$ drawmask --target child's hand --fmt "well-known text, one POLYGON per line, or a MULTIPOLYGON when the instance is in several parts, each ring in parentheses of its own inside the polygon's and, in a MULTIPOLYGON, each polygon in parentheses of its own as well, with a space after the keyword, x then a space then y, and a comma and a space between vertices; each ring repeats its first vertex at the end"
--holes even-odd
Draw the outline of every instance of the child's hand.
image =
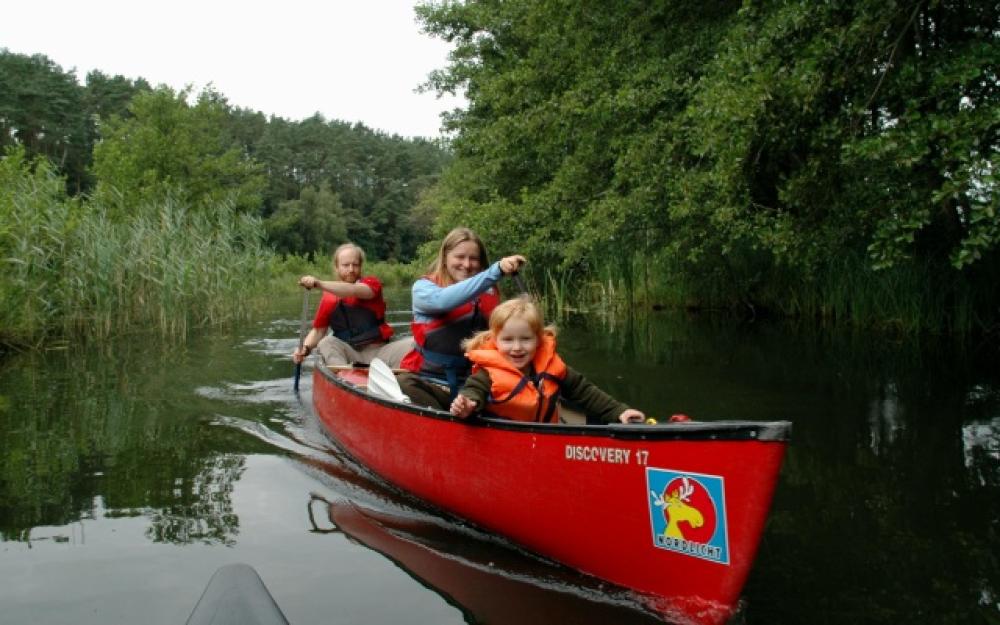
POLYGON ((645 421, 645 415, 641 411, 629 408, 621 413, 618 418, 620 422, 624 424, 631 423, 641 423, 645 421))
POLYGON ((463 395, 459 394, 452 403, 450 409, 451 414, 460 418, 466 418, 477 408, 477 402, 463 395))

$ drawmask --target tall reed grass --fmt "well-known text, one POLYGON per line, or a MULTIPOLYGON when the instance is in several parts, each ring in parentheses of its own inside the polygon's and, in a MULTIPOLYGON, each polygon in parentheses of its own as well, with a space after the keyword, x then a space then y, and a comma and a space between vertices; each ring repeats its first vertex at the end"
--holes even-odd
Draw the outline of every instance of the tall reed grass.
POLYGON ((127 219, 113 219, 121 208, 107 205, 108 199, 79 201, 65 196, 63 184, 44 161, 28 164, 21 153, 13 152, 0 161, 0 289, 0 341, 10 344, 34 345, 53 335, 94 337, 99 338, 136 329, 153 330, 169 336, 184 336, 191 328, 243 318, 268 278, 272 253, 263 245, 263 229, 258 219, 237 212, 231 203, 221 203, 209 214, 193 210, 171 195, 131 209, 127 219))
POLYGON ((693 275, 667 258, 657 258, 655 254, 619 257, 591 265, 587 274, 574 270, 546 270, 543 293, 549 315, 556 319, 578 310, 607 314, 664 307, 727 310, 742 316, 764 314, 906 334, 931 332, 957 334, 1000 333, 1000 291, 994 287, 1000 280, 1000 265, 984 261, 979 268, 959 274, 955 269, 915 261, 889 270, 872 270, 863 252, 854 254, 846 253, 828 261, 815 274, 807 276, 759 258, 736 269, 720 262, 693 275))
POLYGON ((768 307, 786 317, 815 319, 819 323, 867 328, 901 334, 931 333, 938 334, 973 335, 989 331, 989 323, 996 323, 1000 299, 992 285, 998 277, 997 270, 986 265, 975 271, 959 272, 951 267, 915 261, 888 269, 873 270, 862 252, 844 254, 829 260, 809 281, 785 272, 772 272, 770 280, 757 291, 756 297, 768 307))

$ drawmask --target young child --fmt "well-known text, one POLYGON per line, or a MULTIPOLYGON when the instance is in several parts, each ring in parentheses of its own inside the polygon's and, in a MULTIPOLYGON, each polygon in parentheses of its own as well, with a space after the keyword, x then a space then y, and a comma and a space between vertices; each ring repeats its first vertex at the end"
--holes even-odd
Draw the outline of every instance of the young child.
POLYGON ((468 358, 473 364, 473 372, 451 404, 450 413, 463 419, 476 412, 485 412, 490 415, 519 421, 559 423, 558 400, 562 398, 573 401, 590 417, 606 422, 636 423, 645 421, 644 414, 619 402, 602 391, 564 363, 556 352, 555 331, 553 327, 545 327, 540 309, 529 299, 521 297, 509 300, 497 306, 489 318, 489 330, 478 333, 463 343, 468 358))

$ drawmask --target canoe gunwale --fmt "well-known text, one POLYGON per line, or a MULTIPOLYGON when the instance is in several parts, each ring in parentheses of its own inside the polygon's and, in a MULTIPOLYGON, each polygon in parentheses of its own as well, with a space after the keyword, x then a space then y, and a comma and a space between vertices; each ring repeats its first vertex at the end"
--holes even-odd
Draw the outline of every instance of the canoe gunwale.
POLYGON ((525 433, 542 434, 579 435, 628 440, 708 440, 729 441, 752 440, 763 442, 789 442, 791 434, 791 421, 771 421, 767 422, 726 420, 705 422, 700 421, 649 425, 645 424, 616 424, 592 425, 526 423, 494 418, 478 417, 462 419, 441 410, 404 404, 369 394, 366 390, 344 379, 320 363, 315 366, 328 380, 342 390, 362 397, 367 401, 394 410, 440 420, 459 422, 471 427, 481 427, 525 433))

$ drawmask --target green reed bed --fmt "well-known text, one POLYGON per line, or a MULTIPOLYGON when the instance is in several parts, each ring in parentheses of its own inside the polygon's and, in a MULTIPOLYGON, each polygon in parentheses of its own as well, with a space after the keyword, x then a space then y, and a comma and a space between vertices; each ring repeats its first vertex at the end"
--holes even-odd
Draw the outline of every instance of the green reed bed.
POLYGON ((829 260, 810 277, 775 265, 761 258, 732 265, 722 261, 701 267, 696 275, 665 259, 619 259, 590 267, 586 273, 576 270, 546 270, 541 290, 549 315, 558 320, 568 312, 583 310, 606 313, 661 308, 678 308, 731 311, 742 318, 767 315, 816 320, 820 322, 904 333, 939 332, 959 334, 1000 333, 997 319, 1000 308, 1000 296, 995 286, 1000 280, 1000 266, 985 261, 976 272, 960 273, 952 268, 913 263, 875 271, 863 254, 848 254, 829 260))
POLYGON ((39 162, 33 171, 22 152, 13 151, 0 161, 0 343, 22 343, 44 334, 50 322, 59 312, 51 294, 60 284, 67 236, 72 230, 80 212, 80 206, 66 198, 62 181, 54 175, 46 162, 39 162))
POLYGON ((625 257, 615 256, 605 261, 567 269, 545 269, 540 277, 529 270, 525 274, 538 291, 546 308, 547 315, 557 320, 573 312, 616 313, 625 308, 646 309, 666 307, 683 307, 689 293, 678 287, 677 280, 663 280, 664 274, 651 265, 647 257, 625 257))
POLYGON ((980 275, 969 272, 962 274, 952 268, 913 262, 888 269, 874 270, 863 254, 845 255, 828 261, 812 280, 799 280, 797 285, 794 277, 782 276, 761 292, 762 299, 786 316, 816 318, 820 321, 908 333, 925 332, 939 332, 961 334, 976 334, 988 329, 991 308, 995 309, 998 301, 989 284, 995 284, 995 277, 985 275, 993 270, 986 265, 980 275))
POLYGON ((132 209, 128 218, 111 218, 122 213, 121 208, 99 200, 79 201, 65 197, 63 183, 44 162, 27 163, 20 154, 12 153, 0 161, 0 315, 0 343, 31 345, 53 336, 103 337, 133 330, 154 330, 165 335, 182 336, 192 328, 245 317, 267 278, 272 254, 263 244, 263 231, 258 219, 240 213, 224 202, 210 211, 194 211, 170 195, 132 209))
POLYGON ((213 215, 189 211, 173 198, 168 197, 155 204, 144 206, 136 216, 125 222, 108 220, 101 211, 82 223, 75 233, 77 245, 66 255, 69 266, 90 267, 95 271, 70 272, 66 277, 70 287, 67 310, 74 311, 67 320, 69 329, 106 335, 115 327, 152 327, 167 335, 184 335, 191 328, 228 322, 245 317, 252 302, 260 296, 261 286, 267 280, 270 253, 263 245, 259 222, 254 218, 237 213, 230 205, 217 206, 213 215))

